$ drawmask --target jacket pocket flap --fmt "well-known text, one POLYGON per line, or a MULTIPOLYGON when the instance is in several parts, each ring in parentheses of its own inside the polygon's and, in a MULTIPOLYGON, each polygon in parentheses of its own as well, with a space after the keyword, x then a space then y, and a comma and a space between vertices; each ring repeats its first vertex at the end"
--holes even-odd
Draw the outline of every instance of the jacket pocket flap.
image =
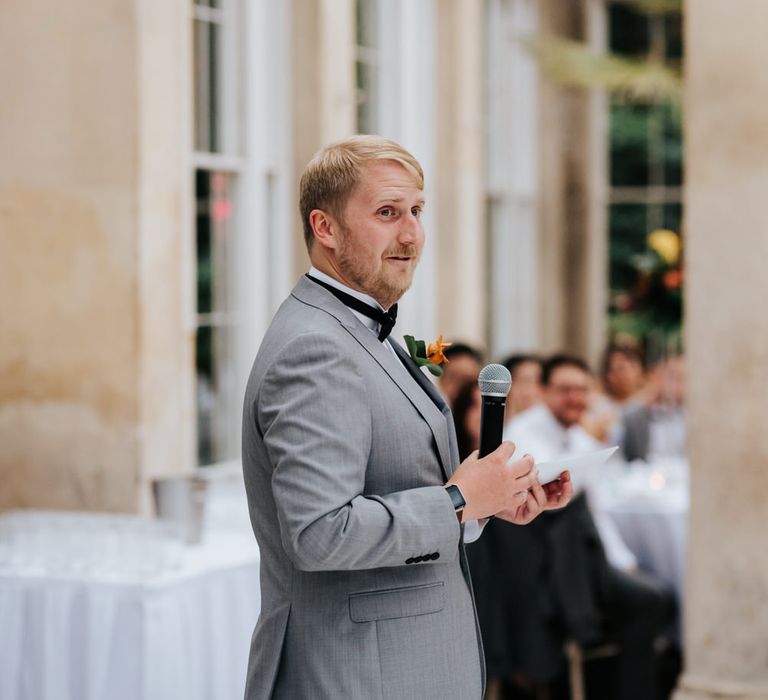
POLYGON ((350 607, 350 617, 355 622, 367 622, 388 619, 394 619, 428 614, 437 612, 443 609, 445 602, 444 582, 437 582, 423 585, 375 591, 350 595, 349 601, 350 607))

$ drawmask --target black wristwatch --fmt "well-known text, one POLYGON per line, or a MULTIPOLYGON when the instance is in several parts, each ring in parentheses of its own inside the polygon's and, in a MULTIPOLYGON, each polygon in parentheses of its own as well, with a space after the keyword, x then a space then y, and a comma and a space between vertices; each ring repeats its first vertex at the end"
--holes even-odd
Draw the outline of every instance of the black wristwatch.
POLYGON ((455 511, 458 515, 462 512, 466 506, 466 501, 461 491, 458 486, 454 484, 451 484, 445 487, 445 489, 449 495, 455 511))

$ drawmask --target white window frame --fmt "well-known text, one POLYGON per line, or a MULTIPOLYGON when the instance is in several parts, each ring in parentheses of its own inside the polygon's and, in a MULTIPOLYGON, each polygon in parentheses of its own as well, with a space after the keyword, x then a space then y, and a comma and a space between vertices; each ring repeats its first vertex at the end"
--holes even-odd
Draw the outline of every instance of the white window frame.
MULTIPOLYGON (((193 151, 190 159, 191 176, 200 169, 227 173, 233 177, 231 234, 234 246, 231 278, 234 312, 222 314, 198 314, 196 306, 196 256, 192 256, 190 307, 190 326, 193 336, 202 323, 229 324, 234 328, 235 343, 232 349, 233 375, 236 389, 233 410, 234 420, 228 440, 236 449, 222 460, 226 463, 239 458, 242 401, 249 372, 259 344, 273 314, 291 287, 293 252, 290 191, 290 9, 287 3, 275 3, 268 0, 220 0, 220 9, 193 5, 192 18, 220 21, 223 28, 219 83, 221 87, 220 152, 193 151)), ((195 239, 194 222, 190 237, 195 239)))
POLYGON ((489 354, 494 357, 516 351, 534 350, 539 347, 539 290, 538 142, 538 69, 534 60, 521 44, 520 39, 534 35, 538 29, 537 0, 486 0, 486 105, 488 114, 486 148, 488 255, 490 277, 488 303, 489 354))
POLYGON ((434 0, 386 0, 386 11, 378 21, 379 55, 378 133, 401 144, 417 158, 425 173, 425 208, 423 222, 426 238, 421 260, 411 288, 399 304, 396 338, 401 344, 404 333, 431 340, 437 336, 435 289, 437 277, 436 271, 437 233, 435 226, 436 216, 432 207, 436 199, 435 145, 434 140, 436 67, 435 63, 436 37, 435 33, 437 8, 434 0))

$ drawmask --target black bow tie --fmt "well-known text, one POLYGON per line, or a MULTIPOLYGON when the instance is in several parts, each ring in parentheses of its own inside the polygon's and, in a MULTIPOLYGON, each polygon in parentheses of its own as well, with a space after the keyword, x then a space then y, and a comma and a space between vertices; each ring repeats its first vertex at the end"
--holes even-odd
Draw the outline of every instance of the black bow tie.
POLYGON ((370 318, 380 324, 380 331, 378 336, 378 340, 383 342, 389 335, 396 322, 397 312, 397 304, 392 305, 388 311, 384 311, 378 308, 374 307, 347 293, 333 286, 313 277, 307 273, 306 277, 313 282, 325 288, 343 303, 350 308, 370 318))

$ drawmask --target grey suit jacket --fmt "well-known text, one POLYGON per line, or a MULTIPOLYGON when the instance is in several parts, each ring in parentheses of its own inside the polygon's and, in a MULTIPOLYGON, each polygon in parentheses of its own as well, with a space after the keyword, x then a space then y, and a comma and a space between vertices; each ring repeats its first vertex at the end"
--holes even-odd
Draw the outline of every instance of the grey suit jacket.
POLYGON ((245 395, 243 434, 243 465, 251 519, 261 554, 261 612, 252 640, 245 698, 332 699, 476 699, 482 696, 483 674, 482 650, 459 524, 443 484, 459 463, 450 411, 412 362, 408 370, 340 301, 321 287, 303 277, 277 312, 256 357, 245 395))

